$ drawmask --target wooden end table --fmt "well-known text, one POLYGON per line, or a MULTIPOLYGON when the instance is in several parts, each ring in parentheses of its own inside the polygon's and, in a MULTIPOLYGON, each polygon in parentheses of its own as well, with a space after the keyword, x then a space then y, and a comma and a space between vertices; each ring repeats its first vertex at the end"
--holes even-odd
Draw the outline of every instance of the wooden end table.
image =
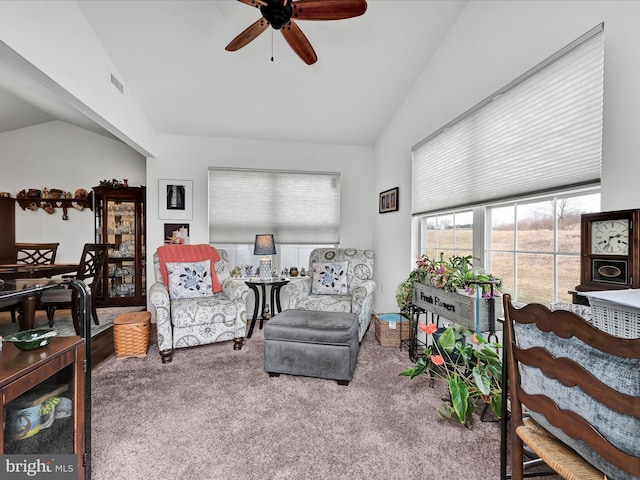
POLYGON ((270 300, 273 310, 272 315, 282 311, 280 299, 280 289, 291 281, 291 280, 274 277, 273 279, 264 281, 256 279, 254 280, 246 280, 245 282, 253 291, 255 295, 255 299, 253 315, 248 333, 246 338, 251 338, 255 324, 258 318, 260 319, 259 329, 263 329, 263 324, 267 317, 265 316, 266 296, 266 287, 271 286, 270 300))

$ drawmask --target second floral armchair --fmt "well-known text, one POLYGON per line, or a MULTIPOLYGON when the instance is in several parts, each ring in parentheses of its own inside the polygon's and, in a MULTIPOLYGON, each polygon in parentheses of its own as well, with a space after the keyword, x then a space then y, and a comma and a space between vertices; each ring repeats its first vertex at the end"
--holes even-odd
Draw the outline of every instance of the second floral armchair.
POLYGON ((349 248, 321 248, 312 250, 309 261, 309 275, 295 279, 284 287, 289 297, 289 308, 304 310, 338 312, 356 313, 359 325, 359 341, 363 338, 370 324, 375 284, 373 280, 374 254, 373 250, 368 250, 349 248))

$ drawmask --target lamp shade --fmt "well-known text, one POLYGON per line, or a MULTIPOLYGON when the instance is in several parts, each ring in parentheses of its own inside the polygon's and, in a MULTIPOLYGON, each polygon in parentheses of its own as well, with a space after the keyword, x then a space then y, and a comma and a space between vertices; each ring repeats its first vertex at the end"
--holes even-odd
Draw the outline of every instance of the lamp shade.
POLYGON ((253 255, 272 255, 276 254, 275 242, 274 239, 273 234, 257 234, 255 240, 254 250, 253 255))

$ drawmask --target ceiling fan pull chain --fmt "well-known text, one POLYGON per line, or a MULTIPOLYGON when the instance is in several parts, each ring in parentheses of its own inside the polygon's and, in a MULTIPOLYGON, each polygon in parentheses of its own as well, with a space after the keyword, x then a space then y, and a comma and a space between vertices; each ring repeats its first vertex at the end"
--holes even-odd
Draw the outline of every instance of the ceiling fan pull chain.
POLYGON ((272 28, 271 33, 272 33, 271 44, 271 60, 273 63, 274 59, 273 52, 273 47, 274 31, 272 28))

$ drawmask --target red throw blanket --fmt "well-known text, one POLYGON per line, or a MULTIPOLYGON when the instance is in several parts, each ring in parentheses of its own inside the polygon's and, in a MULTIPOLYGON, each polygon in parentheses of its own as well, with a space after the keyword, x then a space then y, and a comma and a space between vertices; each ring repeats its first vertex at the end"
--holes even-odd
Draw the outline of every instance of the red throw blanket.
POLYGON ((160 273, 164 284, 168 287, 168 275, 166 267, 166 262, 179 262, 183 263, 210 260, 210 267, 213 293, 222 292, 222 288, 217 277, 214 264, 221 258, 219 254, 215 248, 207 244, 186 245, 174 244, 160 246, 157 250, 159 261, 160 273))

